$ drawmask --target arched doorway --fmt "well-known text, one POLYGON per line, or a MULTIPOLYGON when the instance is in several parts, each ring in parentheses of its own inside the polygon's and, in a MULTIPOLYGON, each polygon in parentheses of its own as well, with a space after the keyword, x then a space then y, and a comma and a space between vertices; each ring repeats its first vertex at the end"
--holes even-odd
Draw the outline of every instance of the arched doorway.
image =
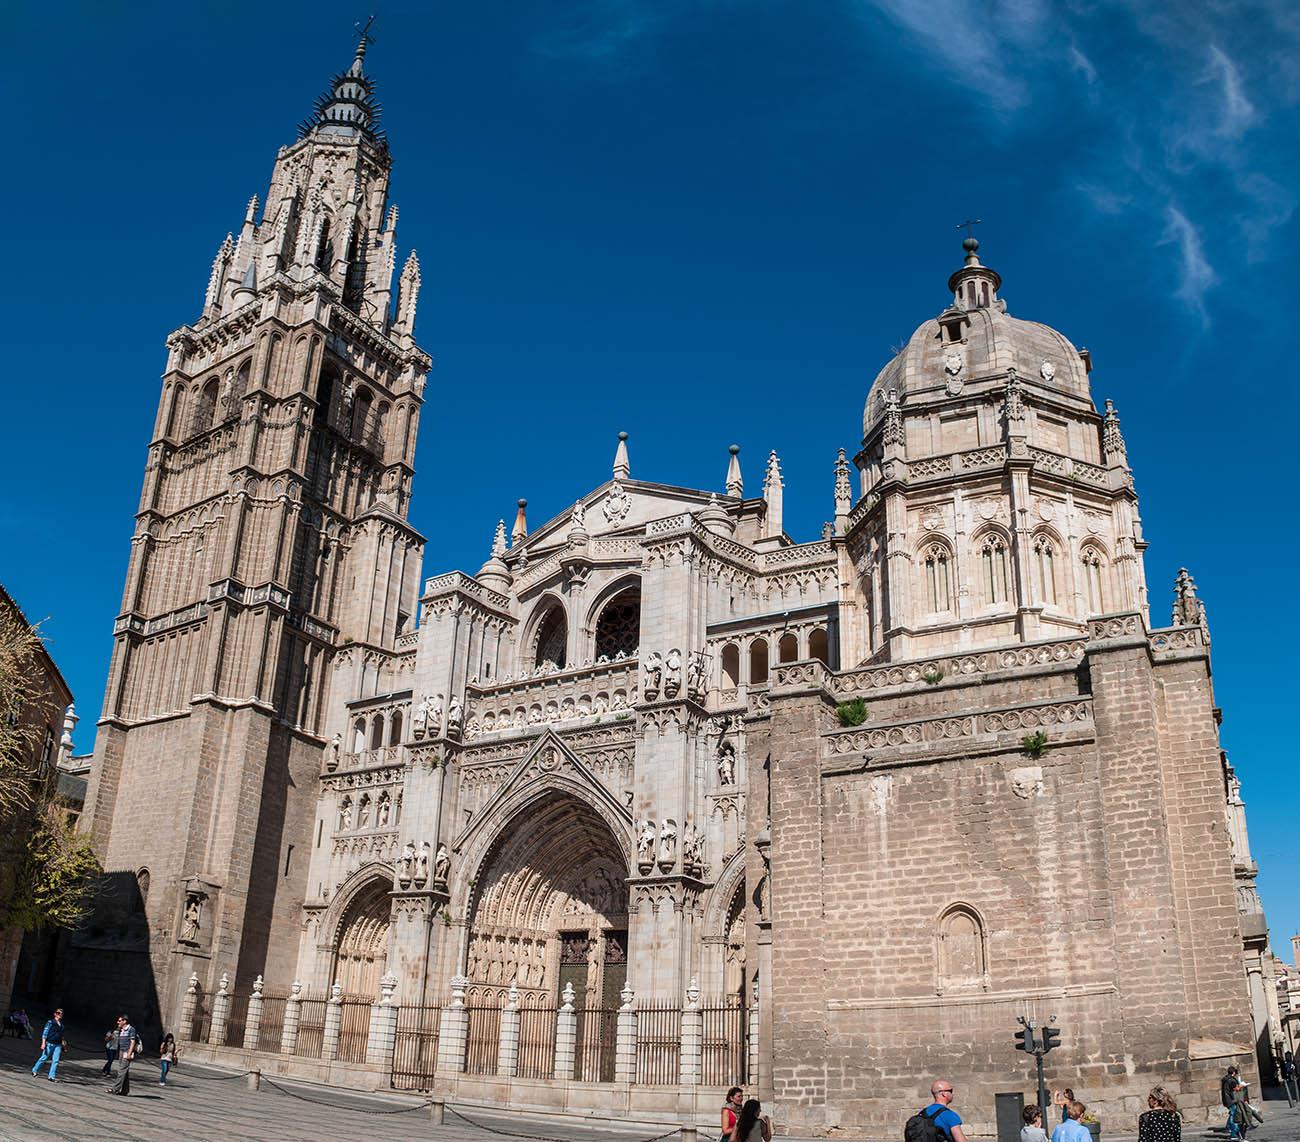
POLYGON ((340 926, 338 943, 330 982, 339 982, 345 995, 376 999, 379 994, 379 983, 386 970, 390 919, 389 882, 376 880, 360 891, 347 908, 340 926))

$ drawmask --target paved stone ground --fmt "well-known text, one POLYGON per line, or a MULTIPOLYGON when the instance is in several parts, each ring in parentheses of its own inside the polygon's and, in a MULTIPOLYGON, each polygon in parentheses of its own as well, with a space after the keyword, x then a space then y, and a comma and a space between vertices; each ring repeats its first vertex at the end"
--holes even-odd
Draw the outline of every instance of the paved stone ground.
MULTIPOLYGON (((103 1054, 73 1045, 61 1064, 58 1083, 29 1075, 38 1052, 36 1042, 0 1038, 0 1142, 43 1142, 110 1138, 115 1142, 219 1142, 274 1139, 278 1142, 347 1142, 374 1139, 393 1142, 493 1142, 502 1136, 560 1142, 640 1142, 659 1132, 653 1129, 616 1130, 510 1113, 464 1108, 473 1125, 448 1112, 446 1125, 434 1127, 420 1099, 411 1096, 354 1094, 308 1084, 283 1082, 250 1093, 243 1076, 215 1068, 185 1064, 160 1088, 153 1059, 132 1066, 132 1094, 126 1098, 109 1096, 101 1072, 103 1054)), ((1300 1142, 1300 1108, 1288 1109, 1285 1101, 1264 1103, 1266 1123, 1250 1133, 1250 1142, 1300 1142)), ((1183 1137, 1208 1142, 1226 1139, 1223 1131, 1186 1131, 1183 1137)), ((1109 1142, 1125 1142, 1135 1135, 1108 1131, 1103 1136, 1109 1142)), ((701 1132, 701 1142, 710 1142, 713 1134, 701 1132)))

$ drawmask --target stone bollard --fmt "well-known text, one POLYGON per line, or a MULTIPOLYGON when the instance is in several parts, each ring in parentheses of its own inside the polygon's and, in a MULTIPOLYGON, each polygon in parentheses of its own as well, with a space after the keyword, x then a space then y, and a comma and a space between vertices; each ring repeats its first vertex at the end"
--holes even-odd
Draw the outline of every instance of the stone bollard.
POLYGON ((218 991, 213 1001, 212 1016, 208 1041, 210 1045, 219 1046, 224 1046, 231 1002, 228 974, 223 972, 220 978, 218 991))
POLYGON ((394 993, 399 981, 390 971, 380 980, 381 992, 378 1002, 372 1004, 367 1044, 366 1062, 380 1067, 391 1074, 396 1040, 396 1025, 399 1008, 394 1002, 394 993))
POLYGON ((183 1038, 193 1041, 193 1022, 198 999, 199 983, 199 978, 196 972, 192 972, 188 982, 188 987, 183 1000, 181 1019, 181 1034, 183 1038))
POLYGON ((521 1023, 519 1008, 519 995, 517 984, 512 982, 508 995, 508 1002, 501 1012, 499 1032, 499 1042, 496 1073, 500 1077, 514 1078, 517 1074, 521 1023))
POLYGON ((248 1006, 243 1044, 244 1049, 257 1049, 260 1034, 260 1029, 264 1011, 263 978, 259 973, 253 984, 248 1006))
POLYGON ((632 988, 625 984, 621 993, 622 1004, 618 1012, 616 1026, 615 1070, 615 1082, 631 1084, 636 1081, 637 1043, 637 1016, 635 1008, 635 995, 632 988))
POLYGON ((556 1032, 554 1074, 556 1079, 570 1080, 574 1078, 576 1057, 577 1019, 574 1007, 574 994, 572 982, 565 984, 562 996, 562 1004, 556 1015, 556 1032))
POLYGON ((257 1069, 253 1069, 248 1072, 247 1079, 247 1087, 249 1091, 255 1092, 260 1090, 261 1072, 257 1069))
POLYGON ((432 1099, 430 1102, 430 1117, 432 1125, 443 1125, 445 1122, 445 1101, 441 1099, 432 1099))
POLYGON ((342 1014, 342 987, 337 981, 331 986, 331 994, 327 1003, 323 1030, 322 1061, 333 1061, 337 1056, 342 1014))
POLYGON ((681 1014, 680 1066, 679 1081, 681 1085, 699 1085, 702 1075, 703 1016, 699 1006, 700 993, 696 978, 691 978, 686 993, 686 1004, 681 1014))
POLYGON ((464 1071, 468 1028, 468 1016, 465 1005, 465 991, 470 981, 460 974, 451 979, 452 1002, 441 1011, 436 1070, 460 1073, 464 1071))
POLYGON ((696 1126, 692 1125, 685 1125, 680 1128, 681 1142, 697 1142, 698 1138, 698 1130, 696 1126))
POLYGON ((301 999, 302 983, 295 980, 291 987, 291 992, 286 1001, 280 1048, 281 1055, 292 1055, 296 1049, 301 1015, 301 999))

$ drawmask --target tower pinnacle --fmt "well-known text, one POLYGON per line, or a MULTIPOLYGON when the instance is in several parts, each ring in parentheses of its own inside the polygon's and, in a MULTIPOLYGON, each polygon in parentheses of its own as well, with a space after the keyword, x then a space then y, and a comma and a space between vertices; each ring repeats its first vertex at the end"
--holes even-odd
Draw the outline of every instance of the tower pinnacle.
POLYGON ((337 75, 331 80, 329 92, 316 99, 313 114, 301 123, 299 130, 301 138, 316 134, 346 138, 365 137, 383 147, 387 145, 384 133, 377 125, 381 108, 374 97, 374 82, 364 74, 363 64, 368 43, 374 39, 369 33, 373 16, 362 29, 352 63, 346 71, 337 75))

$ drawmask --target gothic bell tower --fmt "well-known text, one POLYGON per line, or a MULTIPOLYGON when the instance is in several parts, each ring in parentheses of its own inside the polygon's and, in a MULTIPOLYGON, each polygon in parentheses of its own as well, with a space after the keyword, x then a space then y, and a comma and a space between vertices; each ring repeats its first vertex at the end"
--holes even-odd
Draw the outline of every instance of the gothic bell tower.
MULTIPOLYGON (((364 61, 368 39, 364 33, 354 57, 276 159, 263 210, 254 196, 236 236, 228 233, 217 252, 198 320, 171 333, 101 717, 86 816, 107 873, 131 884, 148 930, 148 956, 136 975, 132 1014, 152 1006, 170 1020, 192 971, 206 988, 234 964, 240 986, 260 973, 282 985, 295 959, 333 659, 339 649, 390 651, 416 612, 423 539, 407 522, 417 427, 430 360, 412 339, 420 271, 412 252, 393 293, 397 208, 387 204, 391 159, 364 61)), ((100 959, 117 953, 90 940, 72 954, 100 959)))

